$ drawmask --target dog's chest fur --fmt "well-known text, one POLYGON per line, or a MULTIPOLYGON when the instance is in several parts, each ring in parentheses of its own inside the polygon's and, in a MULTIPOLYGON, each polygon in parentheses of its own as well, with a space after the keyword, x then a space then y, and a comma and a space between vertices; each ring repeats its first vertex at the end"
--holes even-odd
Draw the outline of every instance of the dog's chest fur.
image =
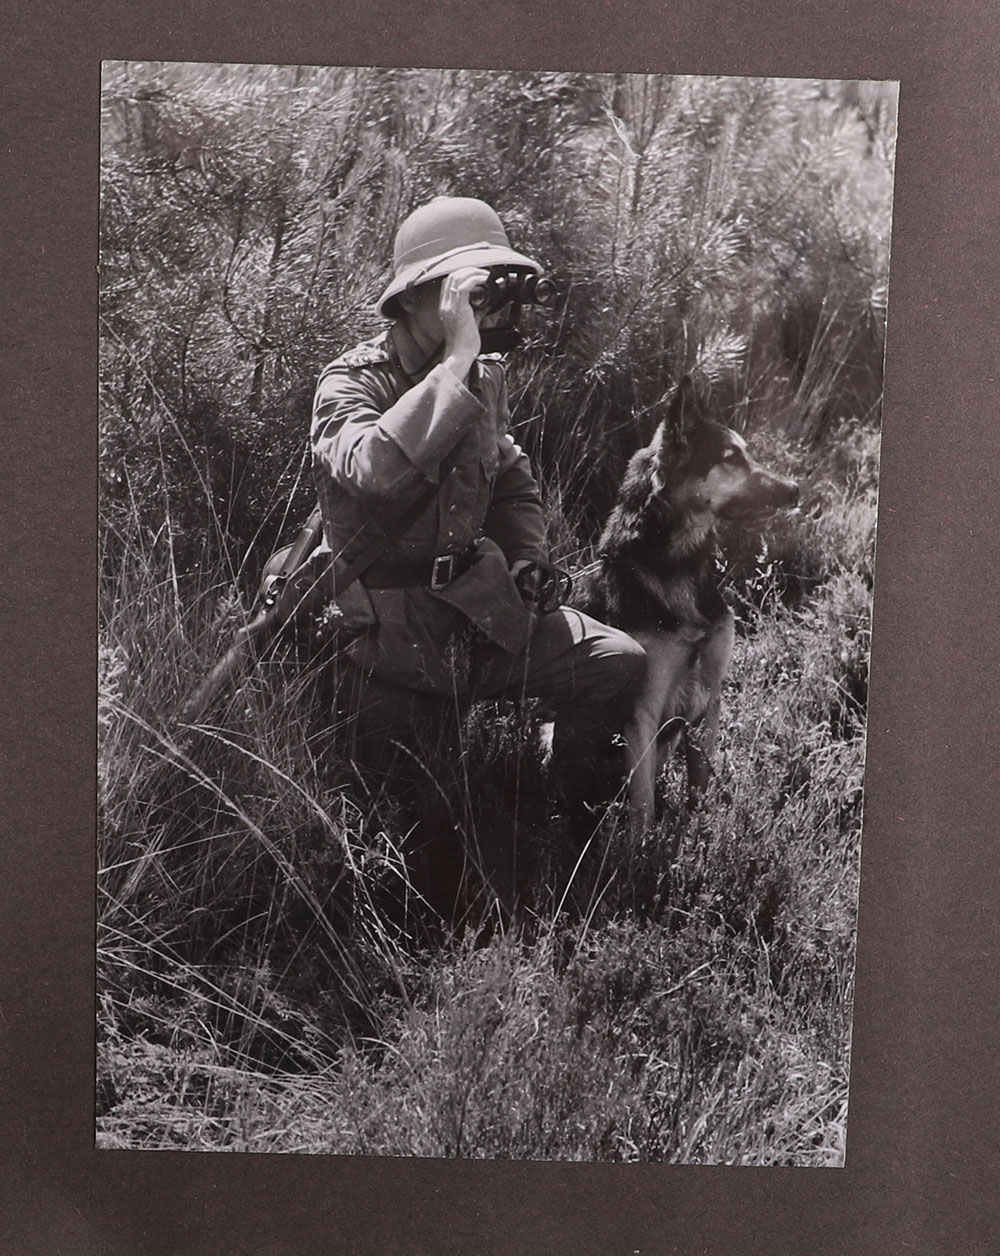
POLYGON ((651 727, 660 729, 662 735, 673 740, 685 726, 697 727, 717 699, 721 678, 727 669, 731 650, 732 621, 729 611, 709 632, 692 637, 681 632, 668 633, 637 629, 632 632, 634 639, 643 646, 647 659, 647 677, 637 703, 636 716, 648 720, 651 727))
POLYGON ((716 565, 717 545, 712 527, 699 527, 691 514, 654 490, 656 474, 651 450, 643 450, 632 460, 618 501, 600 538, 601 568, 581 580, 574 601, 581 608, 628 632, 650 629, 663 632, 706 633, 728 613, 719 589, 716 565))
POLYGON ((704 544, 698 552, 671 561, 662 543, 639 542, 603 559, 602 568, 583 595, 594 605, 594 614, 627 631, 653 629, 666 633, 678 632, 695 637, 705 634, 726 614, 726 605, 718 589, 714 544, 704 544))

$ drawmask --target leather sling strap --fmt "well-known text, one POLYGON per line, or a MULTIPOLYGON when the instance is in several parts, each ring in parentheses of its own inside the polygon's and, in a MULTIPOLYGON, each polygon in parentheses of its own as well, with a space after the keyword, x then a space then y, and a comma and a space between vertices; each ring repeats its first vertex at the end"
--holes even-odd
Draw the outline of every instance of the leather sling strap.
POLYGON ((392 541, 399 539, 431 503, 438 494, 438 484, 429 484, 402 509, 391 513, 383 535, 375 539, 341 571, 334 570, 334 596, 340 593, 363 574, 381 555, 392 541))
MULTIPOLYGON (((198 721, 219 692, 230 684, 254 654, 272 640, 279 628, 309 596, 311 590, 296 590, 296 603, 286 611, 279 603, 280 595, 290 579, 315 549, 322 530, 322 519, 318 506, 290 547, 277 573, 261 596, 258 613, 237 632, 233 644, 200 683, 184 699, 179 712, 179 719, 186 724, 198 721)), ((437 485, 428 485, 422 492, 391 514, 385 533, 374 541, 338 574, 334 571, 334 596, 352 583, 377 559, 391 541, 403 533, 437 495, 437 485)), ((321 574, 313 583, 312 590, 324 578, 321 574)))
MULTIPOLYGON (((357 556, 341 569, 334 568, 334 596, 341 592, 361 576, 380 556, 392 541, 398 539, 430 504, 438 493, 438 486, 430 483, 422 492, 390 513, 388 523, 382 536, 376 538, 357 556)), ((269 583, 262 599, 265 606, 270 607, 276 603, 284 586, 289 579, 315 549, 322 534, 322 510, 317 506, 289 548, 280 568, 269 583)))

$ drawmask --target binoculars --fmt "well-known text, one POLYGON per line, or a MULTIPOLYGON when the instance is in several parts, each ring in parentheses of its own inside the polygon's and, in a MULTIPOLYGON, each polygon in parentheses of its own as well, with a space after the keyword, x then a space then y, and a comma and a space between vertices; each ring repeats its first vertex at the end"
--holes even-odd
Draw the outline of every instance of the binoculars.
POLYGON ((469 298, 472 309, 495 313, 510 304, 524 305, 531 304, 547 309, 554 307, 558 299, 558 289, 551 279, 523 270, 501 268, 492 269, 486 282, 473 289, 469 298))

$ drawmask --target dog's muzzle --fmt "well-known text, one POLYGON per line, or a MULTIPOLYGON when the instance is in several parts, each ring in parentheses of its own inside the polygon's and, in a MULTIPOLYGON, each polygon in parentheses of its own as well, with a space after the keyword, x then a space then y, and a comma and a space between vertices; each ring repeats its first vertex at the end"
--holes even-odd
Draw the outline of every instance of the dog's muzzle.
POLYGON ((738 499, 730 502, 725 510, 720 512, 720 517, 727 520, 744 522, 767 518, 778 510, 794 508, 798 504, 800 493, 797 482, 774 476, 766 476, 752 481, 738 499))

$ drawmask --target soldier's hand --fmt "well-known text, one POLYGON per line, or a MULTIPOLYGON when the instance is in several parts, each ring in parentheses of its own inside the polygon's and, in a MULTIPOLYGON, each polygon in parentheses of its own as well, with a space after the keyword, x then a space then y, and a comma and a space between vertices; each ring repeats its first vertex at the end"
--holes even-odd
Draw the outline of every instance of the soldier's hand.
POLYGON ((439 314, 444 335, 444 364, 461 379, 465 379, 474 360, 481 350, 479 322, 482 315, 472 308, 469 298, 473 290, 487 280, 488 272, 482 268, 464 267, 446 275, 442 281, 439 302, 439 314))
POLYGON ((516 586, 526 607, 536 615, 554 611, 569 598, 572 588, 572 579, 567 572, 548 563, 531 560, 516 560, 510 569, 516 586))

